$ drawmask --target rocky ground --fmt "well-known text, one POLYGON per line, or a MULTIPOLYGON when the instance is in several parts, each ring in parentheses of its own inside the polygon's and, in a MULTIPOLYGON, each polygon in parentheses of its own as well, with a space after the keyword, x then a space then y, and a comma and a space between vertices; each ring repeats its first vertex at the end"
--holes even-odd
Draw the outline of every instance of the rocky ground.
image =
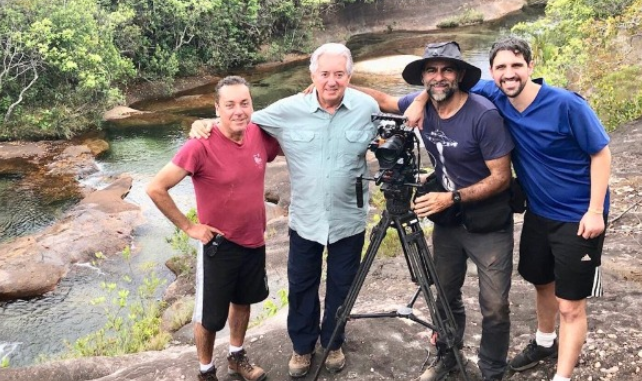
MULTIPOLYGON (((642 312, 642 221, 640 217, 642 182, 642 119, 621 128, 613 134, 614 169, 611 181, 612 211, 604 253, 604 275, 605 297, 589 300, 589 334, 575 374, 574 380, 639 380, 642 376, 642 323, 639 317, 642 312)), ((349 364, 342 373, 331 375, 322 370, 320 380, 410 380, 420 374, 429 349, 428 332, 419 325, 406 319, 363 319, 348 322, 345 350, 349 364)), ((161 352, 153 352, 113 358, 90 358, 45 364, 26 368, 0 370, 0 380, 46 379, 62 381, 99 380, 195 380, 196 360, 194 346, 178 345, 161 352)), ((390 257, 380 256, 375 260, 352 312, 370 312, 393 311, 409 302, 416 287, 410 282, 404 256, 390 257)), ((286 308, 249 331, 246 346, 253 360, 265 368, 271 380, 288 380, 287 365, 291 347, 285 328, 286 308)), ((536 324, 532 288, 515 273, 511 295, 512 341, 509 355, 514 356, 531 339, 536 324)), ((463 351, 468 361, 467 369, 472 380, 479 380, 475 364, 480 335, 480 324, 475 271, 471 269, 466 280, 464 295, 468 313, 468 326, 463 351)), ((269 277, 284 279, 287 250, 286 222, 284 218, 275 218, 269 227, 268 267, 269 277)), ((555 372, 555 363, 546 362, 532 370, 506 376, 511 380, 550 380, 555 372)), ((227 346, 224 338, 215 346, 220 380, 229 380, 223 363, 227 346)), ((270 167, 268 190, 282 187, 283 165, 270 167)), ((428 310, 421 299, 415 305, 416 315, 427 320, 428 310)), ((448 380, 464 380, 462 376, 454 373, 448 380)), ((188 328, 181 331, 182 337, 190 337, 188 328)), ((516 235, 522 225, 516 220, 516 235)), ((302 380, 313 380, 312 373, 302 380)), ((317 360, 322 355, 318 347, 317 360)))
MULTIPOLYGON (((642 298, 642 221, 640 211, 642 207, 642 119, 618 129, 612 134, 613 170, 611 181, 612 207, 603 260, 605 297, 589 301, 589 335, 573 380, 642 380, 642 298)), ((428 352, 428 332, 417 324, 405 319, 364 319, 349 322, 347 327, 348 339, 344 347, 348 361, 346 369, 335 376, 321 371, 321 380, 410 380, 419 375, 428 352)), ((89 358, 50 363, 19 369, 0 369, 0 380, 55 380, 59 381, 102 380, 193 380, 197 364, 194 347, 190 343, 192 329, 189 325, 175 333, 175 343, 166 350, 112 358, 89 358)), ((391 311, 408 303, 416 287, 410 282, 404 256, 382 257, 376 259, 357 300, 354 312, 370 312, 391 311)), ((288 380, 287 362, 291 353, 291 346, 285 329, 286 307, 249 331, 246 346, 253 360, 265 367, 270 380, 288 380)), ((513 356, 531 339, 535 326, 533 291, 515 272, 511 291, 512 341, 509 355, 513 356)), ((286 279, 287 243, 287 218, 279 216, 279 209, 275 207, 268 229, 268 273, 272 284, 283 285, 286 279)), ((463 290, 469 316, 464 352, 468 362, 467 368, 473 381, 480 379, 475 364, 480 335, 480 324, 475 271, 471 267, 463 290)), ((270 166, 266 184, 266 198, 282 208, 288 208, 289 198, 286 168, 281 161, 270 166)), ((551 380, 555 371, 555 363, 545 362, 538 367, 523 373, 506 375, 509 380, 551 380)), ((0 155, 17 150, 30 157, 60 151, 35 144, 17 147, 5 143, 0 149, 0 155)), ((223 365, 227 346, 225 338, 220 338, 216 348, 219 380, 229 380, 223 365)), ((168 289, 167 298, 176 300, 193 289, 192 283, 180 280, 168 289)), ((11 173, 15 161, 0 160, 0 172, 11 173)), ((416 305, 415 313, 426 320, 428 312, 421 299, 416 305)), ((159 121, 157 113, 142 114, 153 119, 151 123, 162 123, 175 117, 170 115, 159 121)), ((124 115, 139 114, 137 110, 121 109, 113 118, 118 119, 124 115)), ((487 2, 513 6, 517 0, 487 2)), ((517 238, 522 226, 518 217, 515 227, 517 238)), ((86 164, 83 159, 80 170, 91 167, 91 160, 86 164)), ((462 376, 454 374, 447 380, 464 380, 462 376)), ((80 152, 67 151, 67 155, 79 157, 80 152)), ((55 173, 55 168, 46 168, 47 172, 55 173)), ((5 278, 5 274, 0 274, 0 284, 5 278)), ((311 374, 302 380, 313 380, 311 374)))

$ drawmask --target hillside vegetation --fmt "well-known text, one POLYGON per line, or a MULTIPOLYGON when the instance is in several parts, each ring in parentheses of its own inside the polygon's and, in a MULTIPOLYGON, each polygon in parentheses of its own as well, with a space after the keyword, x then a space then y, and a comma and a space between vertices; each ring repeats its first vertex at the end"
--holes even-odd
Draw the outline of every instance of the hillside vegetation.
POLYGON ((586 97, 609 131, 624 123, 639 118, 642 114, 642 87, 639 82, 642 72, 642 0, 549 0, 546 9, 546 16, 535 23, 518 25, 513 28, 514 32, 525 35, 531 42, 536 60, 535 76, 542 76, 550 83, 574 90, 586 97))
MULTIPOLYGON (((209 72, 223 73, 232 68, 250 66, 263 61, 278 60, 288 52, 311 52, 311 35, 321 27, 321 12, 341 12, 343 5, 356 2, 367 3, 383 0, 173 0, 161 1, 119 0, 3 0, 0 10, 0 140, 70 137, 100 125, 100 117, 104 111, 123 101, 123 93, 129 84, 144 81, 164 82, 169 90, 174 79, 209 72)), ((574 89, 587 97, 609 129, 642 115, 642 92, 637 80, 642 72, 640 64, 641 36, 642 0, 549 0, 545 18, 534 24, 520 25, 513 31, 525 35, 533 42, 538 60, 537 70, 551 83, 574 89)))

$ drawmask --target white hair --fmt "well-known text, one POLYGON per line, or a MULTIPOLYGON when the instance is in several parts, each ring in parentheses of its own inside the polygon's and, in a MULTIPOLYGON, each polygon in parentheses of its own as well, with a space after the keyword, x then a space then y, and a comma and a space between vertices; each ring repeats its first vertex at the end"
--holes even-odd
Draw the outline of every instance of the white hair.
POLYGON ((315 73, 318 68, 318 60, 321 55, 326 54, 341 56, 346 58, 346 71, 349 76, 351 76, 353 67, 353 63, 352 56, 350 51, 345 45, 337 43, 328 43, 321 46, 315 50, 311 57, 310 66, 309 68, 311 73, 315 73))

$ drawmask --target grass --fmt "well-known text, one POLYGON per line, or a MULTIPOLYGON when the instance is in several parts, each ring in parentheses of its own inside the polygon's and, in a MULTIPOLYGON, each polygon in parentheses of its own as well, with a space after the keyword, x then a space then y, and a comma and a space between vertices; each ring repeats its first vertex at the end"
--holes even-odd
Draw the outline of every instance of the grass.
POLYGON ((460 26, 480 24, 484 21, 484 16, 482 12, 472 9, 467 9, 461 14, 457 16, 453 16, 446 19, 438 23, 437 26, 439 28, 454 28, 460 26))

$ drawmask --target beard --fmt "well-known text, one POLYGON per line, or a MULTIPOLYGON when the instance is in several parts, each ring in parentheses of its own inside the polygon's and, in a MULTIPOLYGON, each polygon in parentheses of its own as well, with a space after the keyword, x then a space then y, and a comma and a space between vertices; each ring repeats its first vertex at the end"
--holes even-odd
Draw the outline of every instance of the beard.
POLYGON ((428 93, 430 97, 433 101, 440 102, 446 101, 452 97, 458 90, 458 82, 456 81, 451 82, 443 81, 442 82, 432 83, 428 84, 428 93), (444 91, 438 92, 434 90, 434 86, 438 84, 441 85, 447 84, 448 86, 444 91))
POLYGON ((509 98, 515 98, 519 96, 524 89, 526 85, 526 83, 520 80, 514 81, 510 81, 516 84, 518 86, 511 88, 513 89, 508 90, 504 87, 505 81, 502 80, 499 87, 502 92, 509 98))

